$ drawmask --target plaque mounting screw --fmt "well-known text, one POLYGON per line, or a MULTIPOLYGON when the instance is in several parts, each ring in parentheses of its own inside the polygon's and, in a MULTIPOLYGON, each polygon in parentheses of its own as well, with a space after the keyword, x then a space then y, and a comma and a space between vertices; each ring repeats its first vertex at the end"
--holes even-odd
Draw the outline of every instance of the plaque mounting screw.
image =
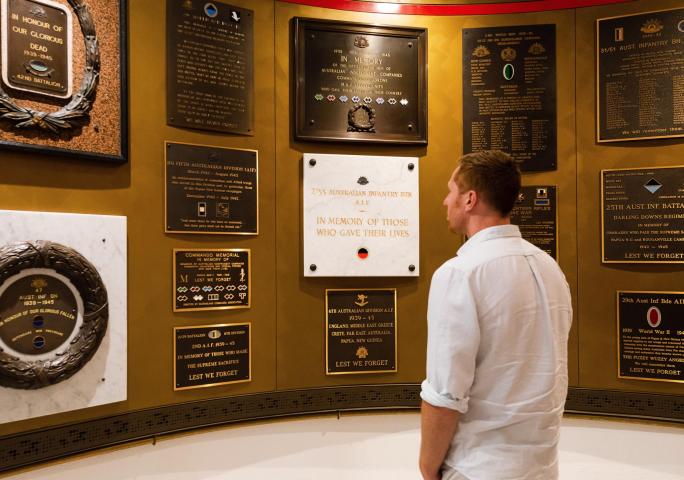
POLYGON ((410 132, 413 128, 413 125, 412 124, 408 124, 408 129, 410 132))
POLYGON ((310 39, 314 39, 315 37, 315 35, 314 34, 310 34, 310 39))
POLYGON ((309 267, 310 270, 312 271, 316 271, 317 267, 316 264, 311 264, 309 267))
POLYGON ((410 272, 411 272, 415 271, 415 267, 412 263, 408 268, 410 272))
POLYGON ((316 122, 312 119, 310 121, 309 119, 309 124, 312 125, 316 122))
POLYGON ((412 48, 413 44, 412 42, 408 42, 408 47, 411 48, 412 48))
POLYGON ((309 161, 309 165, 313 167, 314 166, 316 165, 316 160, 314 159, 310 159, 309 161))
POLYGON ((408 165, 408 169, 409 171, 413 171, 415 167, 413 163, 409 163, 408 165))

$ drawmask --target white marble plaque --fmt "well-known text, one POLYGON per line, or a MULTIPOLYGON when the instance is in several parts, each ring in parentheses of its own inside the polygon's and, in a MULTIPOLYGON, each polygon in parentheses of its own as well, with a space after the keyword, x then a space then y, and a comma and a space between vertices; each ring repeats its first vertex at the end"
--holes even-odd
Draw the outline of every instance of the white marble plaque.
POLYGON ((16 242, 43 240, 59 243, 75 250, 87 259, 97 270, 107 290, 109 314, 106 334, 92 359, 71 377, 57 384, 34 390, 28 390, 0 387, 0 424, 127 400, 127 268, 126 217, 0 210, 0 246, 16 242))
POLYGON ((413 277, 419 275, 419 181, 418 158, 319 154, 303 154, 303 183, 304 275, 308 277, 375 277, 402 276, 413 277))

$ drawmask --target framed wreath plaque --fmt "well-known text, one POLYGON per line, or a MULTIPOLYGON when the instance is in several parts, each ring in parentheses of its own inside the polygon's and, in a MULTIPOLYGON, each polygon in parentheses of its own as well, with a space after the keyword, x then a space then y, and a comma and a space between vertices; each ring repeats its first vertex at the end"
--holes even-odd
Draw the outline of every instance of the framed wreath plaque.
POLYGON ((126 27, 126 0, 0 0, 1 59, 2 81, 0 85, 0 146, 12 149, 109 161, 127 161, 126 27))

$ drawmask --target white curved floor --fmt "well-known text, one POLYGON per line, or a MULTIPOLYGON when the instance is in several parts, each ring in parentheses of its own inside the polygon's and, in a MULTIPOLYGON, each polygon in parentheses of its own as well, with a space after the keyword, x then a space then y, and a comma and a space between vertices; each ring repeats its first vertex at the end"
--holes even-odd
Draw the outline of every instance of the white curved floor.
MULTIPOLYGON (((12 480, 196 480, 254 479, 300 480, 419 479, 419 474, 415 465, 419 441, 419 415, 414 411, 405 413, 343 414, 339 419, 335 416, 310 417, 237 425, 158 440, 156 444, 149 443, 115 451, 109 451, 3 477, 12 480)), ((563 424, 561 442, 561 480, 684 480, 684 426, 566 416, 563 424)))

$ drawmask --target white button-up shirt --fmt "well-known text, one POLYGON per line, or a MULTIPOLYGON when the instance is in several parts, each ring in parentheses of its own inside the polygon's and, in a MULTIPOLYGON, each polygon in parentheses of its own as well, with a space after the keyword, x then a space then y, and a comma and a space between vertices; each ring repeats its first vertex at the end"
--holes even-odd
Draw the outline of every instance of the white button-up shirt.
POLYGON ((446 464, 472 480, 558 479, 557 448, 560 421, 567 392, 567 341, 572 319, 571 297, 565 277, 555 261, 544 252, 521 238, 518 227, 513 224, 482 229, 460 248, 456 257, 444 263, 433 275, 428 304, 427 378, 422 385, 421 399, 432 405, 456 410, 462 413, 458 429, 445 460, 446 464))

